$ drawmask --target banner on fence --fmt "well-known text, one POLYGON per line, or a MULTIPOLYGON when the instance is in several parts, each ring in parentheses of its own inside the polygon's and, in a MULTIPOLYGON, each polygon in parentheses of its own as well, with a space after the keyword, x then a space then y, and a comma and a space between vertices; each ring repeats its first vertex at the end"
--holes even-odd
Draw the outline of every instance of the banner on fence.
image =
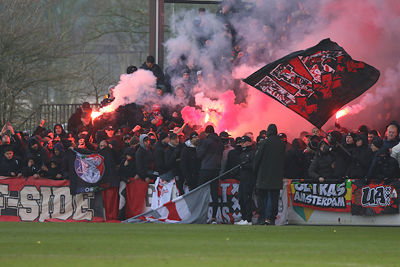
POLYGON ((382 183, 373 183, 367 184, 361 180, 354 180, 352 186, 352 206, 351 211, 352 215, 365 215, 369 216, 385 214, 399 214, 399 199, 398 195, 400 188, 400 181, 395 181, 389 184, 382 183))
POLYGON ((104 211, 103 200, 100 192, 96 193, 91 192, 79 194, 72 196, 70 193, 70 185, 68 180, 62 180, 36 179, 32 177, 27 179, 23 178, 9 178, 0 180, 0 221, 76 221, 99 222, 104 221, 104 211))
MULTIPOLYGON (((241 214, 239 200, 239 181, 235 179, 227 179, 219 181, 218 193, 219 195, 219 205, 217 210, 216 219, 217 223, 233 223, 241 220, 241 214)), ((208 208, 208 214, 207 212, 208 221, 210 221, 212 216, 212 207, 210 202, 210 206, 208 208)))
POLYGON ((338 184, 329 184, 305 183, 291 182, 291 188, 290 192, 291 196, 291 200, 294 207, 302 207, 309 208, 317 210, 332 211, 337 212, 351 212, 351 180, 346 180, 345 182, 338 184))

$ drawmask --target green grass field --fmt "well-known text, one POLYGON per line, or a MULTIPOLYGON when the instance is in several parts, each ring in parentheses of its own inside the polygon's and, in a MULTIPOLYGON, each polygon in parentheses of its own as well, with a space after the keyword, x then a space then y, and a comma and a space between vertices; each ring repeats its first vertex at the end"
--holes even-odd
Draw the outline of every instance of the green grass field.
POLYGON ((90 223, 13 223, 1 222, 0 227, 0 266, 152 266, 261 266, 400 266, 400 228, 385 227, 285 226, 281 227, 267 226, 201 225, 122 224, 90 223))

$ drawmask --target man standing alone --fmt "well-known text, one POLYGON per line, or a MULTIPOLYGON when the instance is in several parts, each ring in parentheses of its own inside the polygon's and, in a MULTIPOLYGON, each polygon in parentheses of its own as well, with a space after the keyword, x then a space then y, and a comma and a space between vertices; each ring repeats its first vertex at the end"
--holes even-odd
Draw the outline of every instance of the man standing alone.
POLYGON ((278 208, 279 194, 283 184, 282 177, 283 179, 284 166, 285 146, 284 144, 277 135, 277 128, 275 124, 269 124, 267 131, 267 139, 260 142, 260 146, 255 156, 254 169, 257 176, 256 187, 257 191, 257 201, 259 212, 258 224, 265 224, 274 225, 276 217, 278 213, 278 208), (265 218, 265 204, 270 194, 271 204, 272 202, 272 212, 270 218, 265 218))

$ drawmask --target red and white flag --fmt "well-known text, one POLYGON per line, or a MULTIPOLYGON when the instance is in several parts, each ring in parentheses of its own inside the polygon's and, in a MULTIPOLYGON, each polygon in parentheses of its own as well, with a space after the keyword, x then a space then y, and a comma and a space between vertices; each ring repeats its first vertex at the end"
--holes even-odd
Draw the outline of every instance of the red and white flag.
POLYGON ((157 208, 136 216, 123 222, 132 222, 136 223, 141 222, 174 223, 180 223, 185 224, 194 223, 203 224, 207 223, 207 211, 210 201, 210 186, 208 182, 190 192, 164 204, 157 208))

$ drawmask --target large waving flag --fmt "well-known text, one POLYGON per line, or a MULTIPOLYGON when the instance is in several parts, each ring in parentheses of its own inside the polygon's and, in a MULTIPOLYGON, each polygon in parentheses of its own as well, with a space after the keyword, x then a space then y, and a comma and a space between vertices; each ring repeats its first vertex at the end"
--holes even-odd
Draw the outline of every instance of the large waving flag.
POLYGON ((376 83, 380 74, 378 70, 368 64, 358 61, 353 60, 349 54, 341 47, 337 43, 333 42, 329 39, 324 39, 317 45, 306 50, 298 51, 290 54, 265 66, 245 79, 245 82, 270 96, 295 112, 319 128, 325 124, 327 120, 343 106, 359 96, 376 83))
POLYGON ((210 200, 210 182, 207 182, 194 190, 171 201, 166 203, 159 207, 134 217, 123 222, 129 222, 133 223, 144 222, 169 223, 177 223, 188 224, 192 223, 203 224, 207 222, 207 212, 210 200))

